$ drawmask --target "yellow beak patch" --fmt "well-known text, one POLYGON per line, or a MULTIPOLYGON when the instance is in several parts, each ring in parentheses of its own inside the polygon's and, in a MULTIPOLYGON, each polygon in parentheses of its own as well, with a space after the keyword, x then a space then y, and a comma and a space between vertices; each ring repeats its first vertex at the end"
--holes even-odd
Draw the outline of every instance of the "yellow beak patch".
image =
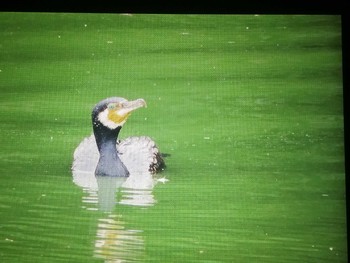
POLYGON ((109 110, 108 115, 108 119, 112 121, 117 124, 119 124, 125 122, 128 117, 131 114, 129 113, 123 115, 119 115, 116 111, 117 110, 109 110))

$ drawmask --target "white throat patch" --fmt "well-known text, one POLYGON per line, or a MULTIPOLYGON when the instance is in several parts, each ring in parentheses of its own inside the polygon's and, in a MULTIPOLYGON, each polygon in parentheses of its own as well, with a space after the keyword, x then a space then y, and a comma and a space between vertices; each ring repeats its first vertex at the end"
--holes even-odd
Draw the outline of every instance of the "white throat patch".
POLYGON ((115 129, 119 126, 123 126, 123 125, 126 121, 126 119, 120 123, 116 123, 108 118, 108 115, 109 111, 110 110, 106 109, 105 110, 98 114, 98 119, 102 124, 110 129, 115 129))

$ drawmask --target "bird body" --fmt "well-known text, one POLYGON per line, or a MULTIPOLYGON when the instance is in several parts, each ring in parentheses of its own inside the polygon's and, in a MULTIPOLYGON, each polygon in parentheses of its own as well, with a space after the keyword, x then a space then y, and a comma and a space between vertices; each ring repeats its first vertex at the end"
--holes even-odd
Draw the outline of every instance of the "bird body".
POLYGON ((74 155, 74 159, 72 167, 73 173, 78 181, 82 181, 82 177, 86 173, 93 173, 97 177, 101 176, 120 177, 128 177, 132 174, 153 174, 164 169, 165 165, 159 150, 155 143, 151 138, 146 136, 136 137, 130 137, 118 142, 117 138, 122 127, 133 110, 146 106, 146 102, 142 99, 131 101, 118 97, 112 97, 101 101, 96 104, 92 112, 92 117, 93 135, 84 139, 75 150, 74 155))
MULTIPOLYGON (((147 173, 154 174, 164 169, 164 162, 158 147, 150 137, 146 136, 132 136, 116 143, 116 152, 118 157, 124 166, 127 167, 129 174, 138 174, 147 173)), ((94 173, 98 165, 100 156, 94 135, 84 138, 75 150, 73 155, 74 159, 72 167, 72 171, 78 171, 82 173, 94 173)))

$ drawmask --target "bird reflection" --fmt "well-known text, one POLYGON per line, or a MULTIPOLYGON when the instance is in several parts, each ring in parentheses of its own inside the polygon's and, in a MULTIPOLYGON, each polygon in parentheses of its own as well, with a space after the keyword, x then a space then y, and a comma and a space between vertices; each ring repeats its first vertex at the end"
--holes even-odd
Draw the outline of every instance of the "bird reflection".
POLYGON ((82 199, 84 208, 88 210, 99 210, 107 212, 113 211, 116 204, 138 206, 150 206, 155 205, 156 201, 152 191, 155 185, 164 178, 159 179, 155 175, 149 174, 133 174, 126 178, 122 177, 96 176, 92 173, 91 174, 85 173, 74 173, 74 183, 83 188, 84 195, 82 199))
POLYGON ((127 229, 124 222, 121 220, 121 216, 118 216, 113 214, 109 214, 106 218, 102 218, 98 220, 94 254, 95 257, 104 259, 105 262, 122 262, 137 261, 141 259, 143 255, 144 249, 144 241, 142 235, 142 231, 138 230, 127 229))
POLYGON ((83 188, 82 207, 87 210, 98 211, 102 212, 102 217, 98 219, 95 241, 94 253, 94 257, 103 259, 106 262, 125 262, 141 260, 144 254, 144 246, 143 231, 136 229, 128 229, 126 222, 122 220, 123 216, 118 213, 118 206, 123 205, 143 207, 148 207, 153 206, 156 202, 152 190, 158 181, 163 182, 162 178, 158 178, 151 174, 134 173, 127 177, 96 176, 92 173, 78 174, 74 173, 74 183, 83 188))
POLYGON ((142 257, 144 249, 144 242, 141 230, 127 228, 127 224, 122 219, 122 215, 118 214, 117 209, 118 204, 142 206, 150 206, 156 203, 152 194, 152 189, 135 189, 122 187, 126 182, 126 178, 120 177, 98 176, 99 177, 92 176, 96 181, 88 184, 95 187, 84 187, 83 208, 90 210, 102 211, 102 217, 98 219, 95 241, 94 252, 94 257, 103 259, 106 262, 127 262, 136 260, 142 257))
POLYGON ((125 181, 125 178, 121 177, 118 177, 100 176, 95 178, 97 178, 98 189, 97 193, 98 204, 99 210, 106 212, 109 212, 113 210, 115 206, 116 202, 116 193, 120 191, 119 190, 121 186, 125 181))

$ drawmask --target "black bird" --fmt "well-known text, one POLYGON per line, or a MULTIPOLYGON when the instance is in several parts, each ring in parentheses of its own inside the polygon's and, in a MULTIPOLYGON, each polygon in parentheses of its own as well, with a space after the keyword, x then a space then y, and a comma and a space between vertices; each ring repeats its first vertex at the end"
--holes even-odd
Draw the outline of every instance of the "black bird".
POLYGON ((92 112, 92 117, 93 135, 83 140, 74 152, 74 160, 72 170, 80 172, 92 172, 93 168, 96 176, 127 177, 131 174, 135 173, 139 174, 144 173, 153 174, 164 169, 165 164, 158 148, 153 140, 147 136, 135 137, 130 137, 122 141, 118 142, 118 136, 121 129, 132 112, 137 109, 142 107, 146 107, 146 103, 144 99, 140 99, 129 101, 120 97, 112 97, 103 100, 96 104, 92 112))

